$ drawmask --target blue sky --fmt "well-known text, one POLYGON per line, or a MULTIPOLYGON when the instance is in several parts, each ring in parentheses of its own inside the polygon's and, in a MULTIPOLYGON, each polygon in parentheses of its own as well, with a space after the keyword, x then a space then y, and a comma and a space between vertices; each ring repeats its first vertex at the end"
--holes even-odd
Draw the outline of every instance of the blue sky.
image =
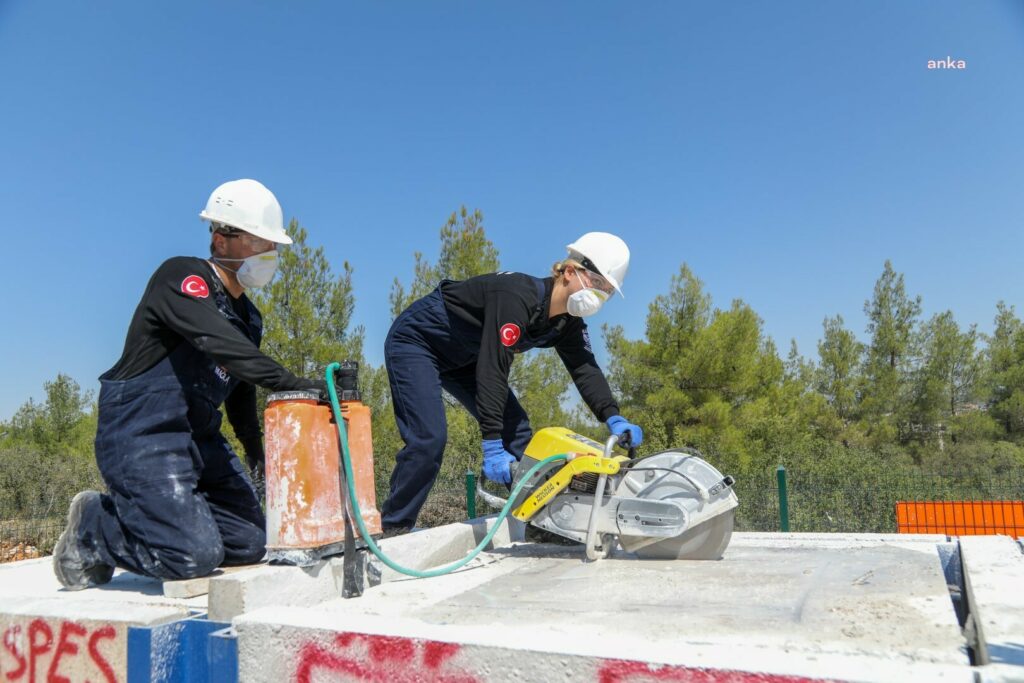
POLYGON ((355 266, 356 321, 366 326, 369 359, 378 363, 389 320, 387 294, 394 276, 409 280, 415 250, 436 256, 438 228, 459 205, 481 209, 505 268, 542 274, 577 234, 594 228, 618 232, 634 251, 625 300, 613 300, 598 321, 625 325, 629 336, 642 336, 647 307, 685 260, 702 279, 720 307, 740 297, 759 313, 784 354, 792 337, 812 356, 824 316, 840 313, 863 338, 863 305, 887 257, 923 298, 926 315, 951 308, 959 321, 989 331, 997 300, 1021 305, 1024 203, 1024 2, 1007 1, 720 2, 253 2, 99 3, 0 1, 0 188, 7 291, 2 299, 0 418, 7 417, 61 370, 87 387, 120 356, 127 324, 151 271, 169 255, 206 253, 207 234, 197 215, 213 187, 225 180, 248 176, 265 182, 338 266, 345 258, 355 266), (965 59, 963 71, 927 70, 928 59, 965 59))

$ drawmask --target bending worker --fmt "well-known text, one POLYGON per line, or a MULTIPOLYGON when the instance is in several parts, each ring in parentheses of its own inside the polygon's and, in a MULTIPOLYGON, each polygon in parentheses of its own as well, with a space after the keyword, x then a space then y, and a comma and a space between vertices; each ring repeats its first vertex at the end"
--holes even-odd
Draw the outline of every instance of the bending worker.
POLYGON ((259 350, 263 320, 244 290, 269 284, 277 267, 277 245, 292 243, 283 226, 282 209, 271 191, 255 180, 236 180, 217 187, 200 216, 211 224, 210 258, 174 257, 164 262, 152 276, 131 321, 121 359, 101 377, 95 454, 108 494, 85 490, 72 499, 67 525, 54 550, 54 571, 65 588, 79 589, 109 581, 115 567, 166 580, 204 576, 219 566, 258 562, 265 553, 265 519, 251 481, 220 431, 222 403, 251 468, 261 468, 263 451, 256 404, 255 385, 276 391, 323 388, 323 382, 298 378, 259 350))
POLYGON ((609 233, 589 232, 568 247, 568 258, 554 265, 550 277, 543 278, 512 272, 482 275, 462 281, 444 281, 431 293, 413 303, 396 318, 385 341, 385 357, 397 425, 405 446, 398 454, 390 482, 390 494, 381 511, 385 536, 411 530, 439 471, 447 439, 447 426, 441 389, 454 396, 478 421, 482 432, 483 472, 488 479, 508 485, 512 479, 511 464, 521 458, 532 436, 528 416, 509 387, 508 377, 515 354, 537 347, 556 349, 589 409, 617 435, 630 430, 634 445, 642 443, 642 430, 621 417, 607 381, 596 362, 583 318, 594 314, 621 286, 629 265, 629 249, 621 239, 609 233))

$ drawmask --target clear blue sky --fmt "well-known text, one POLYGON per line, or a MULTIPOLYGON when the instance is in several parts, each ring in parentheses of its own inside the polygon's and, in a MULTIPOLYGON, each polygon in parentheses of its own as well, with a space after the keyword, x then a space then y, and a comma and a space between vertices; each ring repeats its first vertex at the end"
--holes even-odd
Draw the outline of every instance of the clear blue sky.
POLYGON ((596 228, 620 233, 634 251, 625 300, 613 300, 598 321, 624 325, 631 336, 642 336, 647 307, 685 260, 704 281, 719 306, 741 297, 759 313, 784 354, 791 338, 813 356, 823 317, 840 313, 863 338, 863 304, 887 257, 923 298, 927 315, 950 307, 959 321, 989 331, 997 300, 1021 305, 1024 224, 1024 3, 1018 1, 672 2, 103 2, 0 1, 0 181, 6 290, 2 298, 0 418, 5 418, 61 370, 88 387, 120 356, 127 324, 150 273, 167 256, 205 253, 209 238, 197 215, 214 185, 248 176, 265 182, 335 263, 354 263, 358 322, 366 325, 368 357, 378 363, 389 320, 387 294, 394 276, 409 280, 415 249, 436 256, 438 228, 459 205, 482 209, 505 268, 542 274, 578 233, 596 228), (950 56, 967 61, 963 71, 929 71, 926 61, 950 56))

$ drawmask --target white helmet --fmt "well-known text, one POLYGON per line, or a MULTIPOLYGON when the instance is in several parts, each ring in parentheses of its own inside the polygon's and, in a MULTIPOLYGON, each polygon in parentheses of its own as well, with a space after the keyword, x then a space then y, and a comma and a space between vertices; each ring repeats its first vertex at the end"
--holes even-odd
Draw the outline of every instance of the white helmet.
POLYGON ((601 275, 611 283, 616 291, 622 296, 621 286, 627 273, 630 257, 629 249, 623 240, 615 235, 604 232, 589 232, 567 246, 570 258, 576 258, 586 269, 594 271, 601 275))
POLYGON ((241 179, 222 184, 213 191, 204 210, 200 214, 201 219, 230 226, 279 244, 291 244, 292 240, 284 230, 282 209, 275 196, 263 185, 257 181, 249 179, 241 179))

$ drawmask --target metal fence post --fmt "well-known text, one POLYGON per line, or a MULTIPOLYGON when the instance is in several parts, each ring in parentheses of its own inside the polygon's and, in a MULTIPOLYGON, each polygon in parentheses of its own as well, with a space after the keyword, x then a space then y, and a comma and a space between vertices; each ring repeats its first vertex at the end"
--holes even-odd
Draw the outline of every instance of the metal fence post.
POLYGON ((780 528, 782 532, 789 532, 789 521, 788 498, 785 467, 781 465, 777 469, 777 477, 779 501, 779 506, 780 528))
POLYGON ((465 477, 466 497, 466 507, 468 519, 476 519, 476 477, 472 470, 467 470, 465 477))

